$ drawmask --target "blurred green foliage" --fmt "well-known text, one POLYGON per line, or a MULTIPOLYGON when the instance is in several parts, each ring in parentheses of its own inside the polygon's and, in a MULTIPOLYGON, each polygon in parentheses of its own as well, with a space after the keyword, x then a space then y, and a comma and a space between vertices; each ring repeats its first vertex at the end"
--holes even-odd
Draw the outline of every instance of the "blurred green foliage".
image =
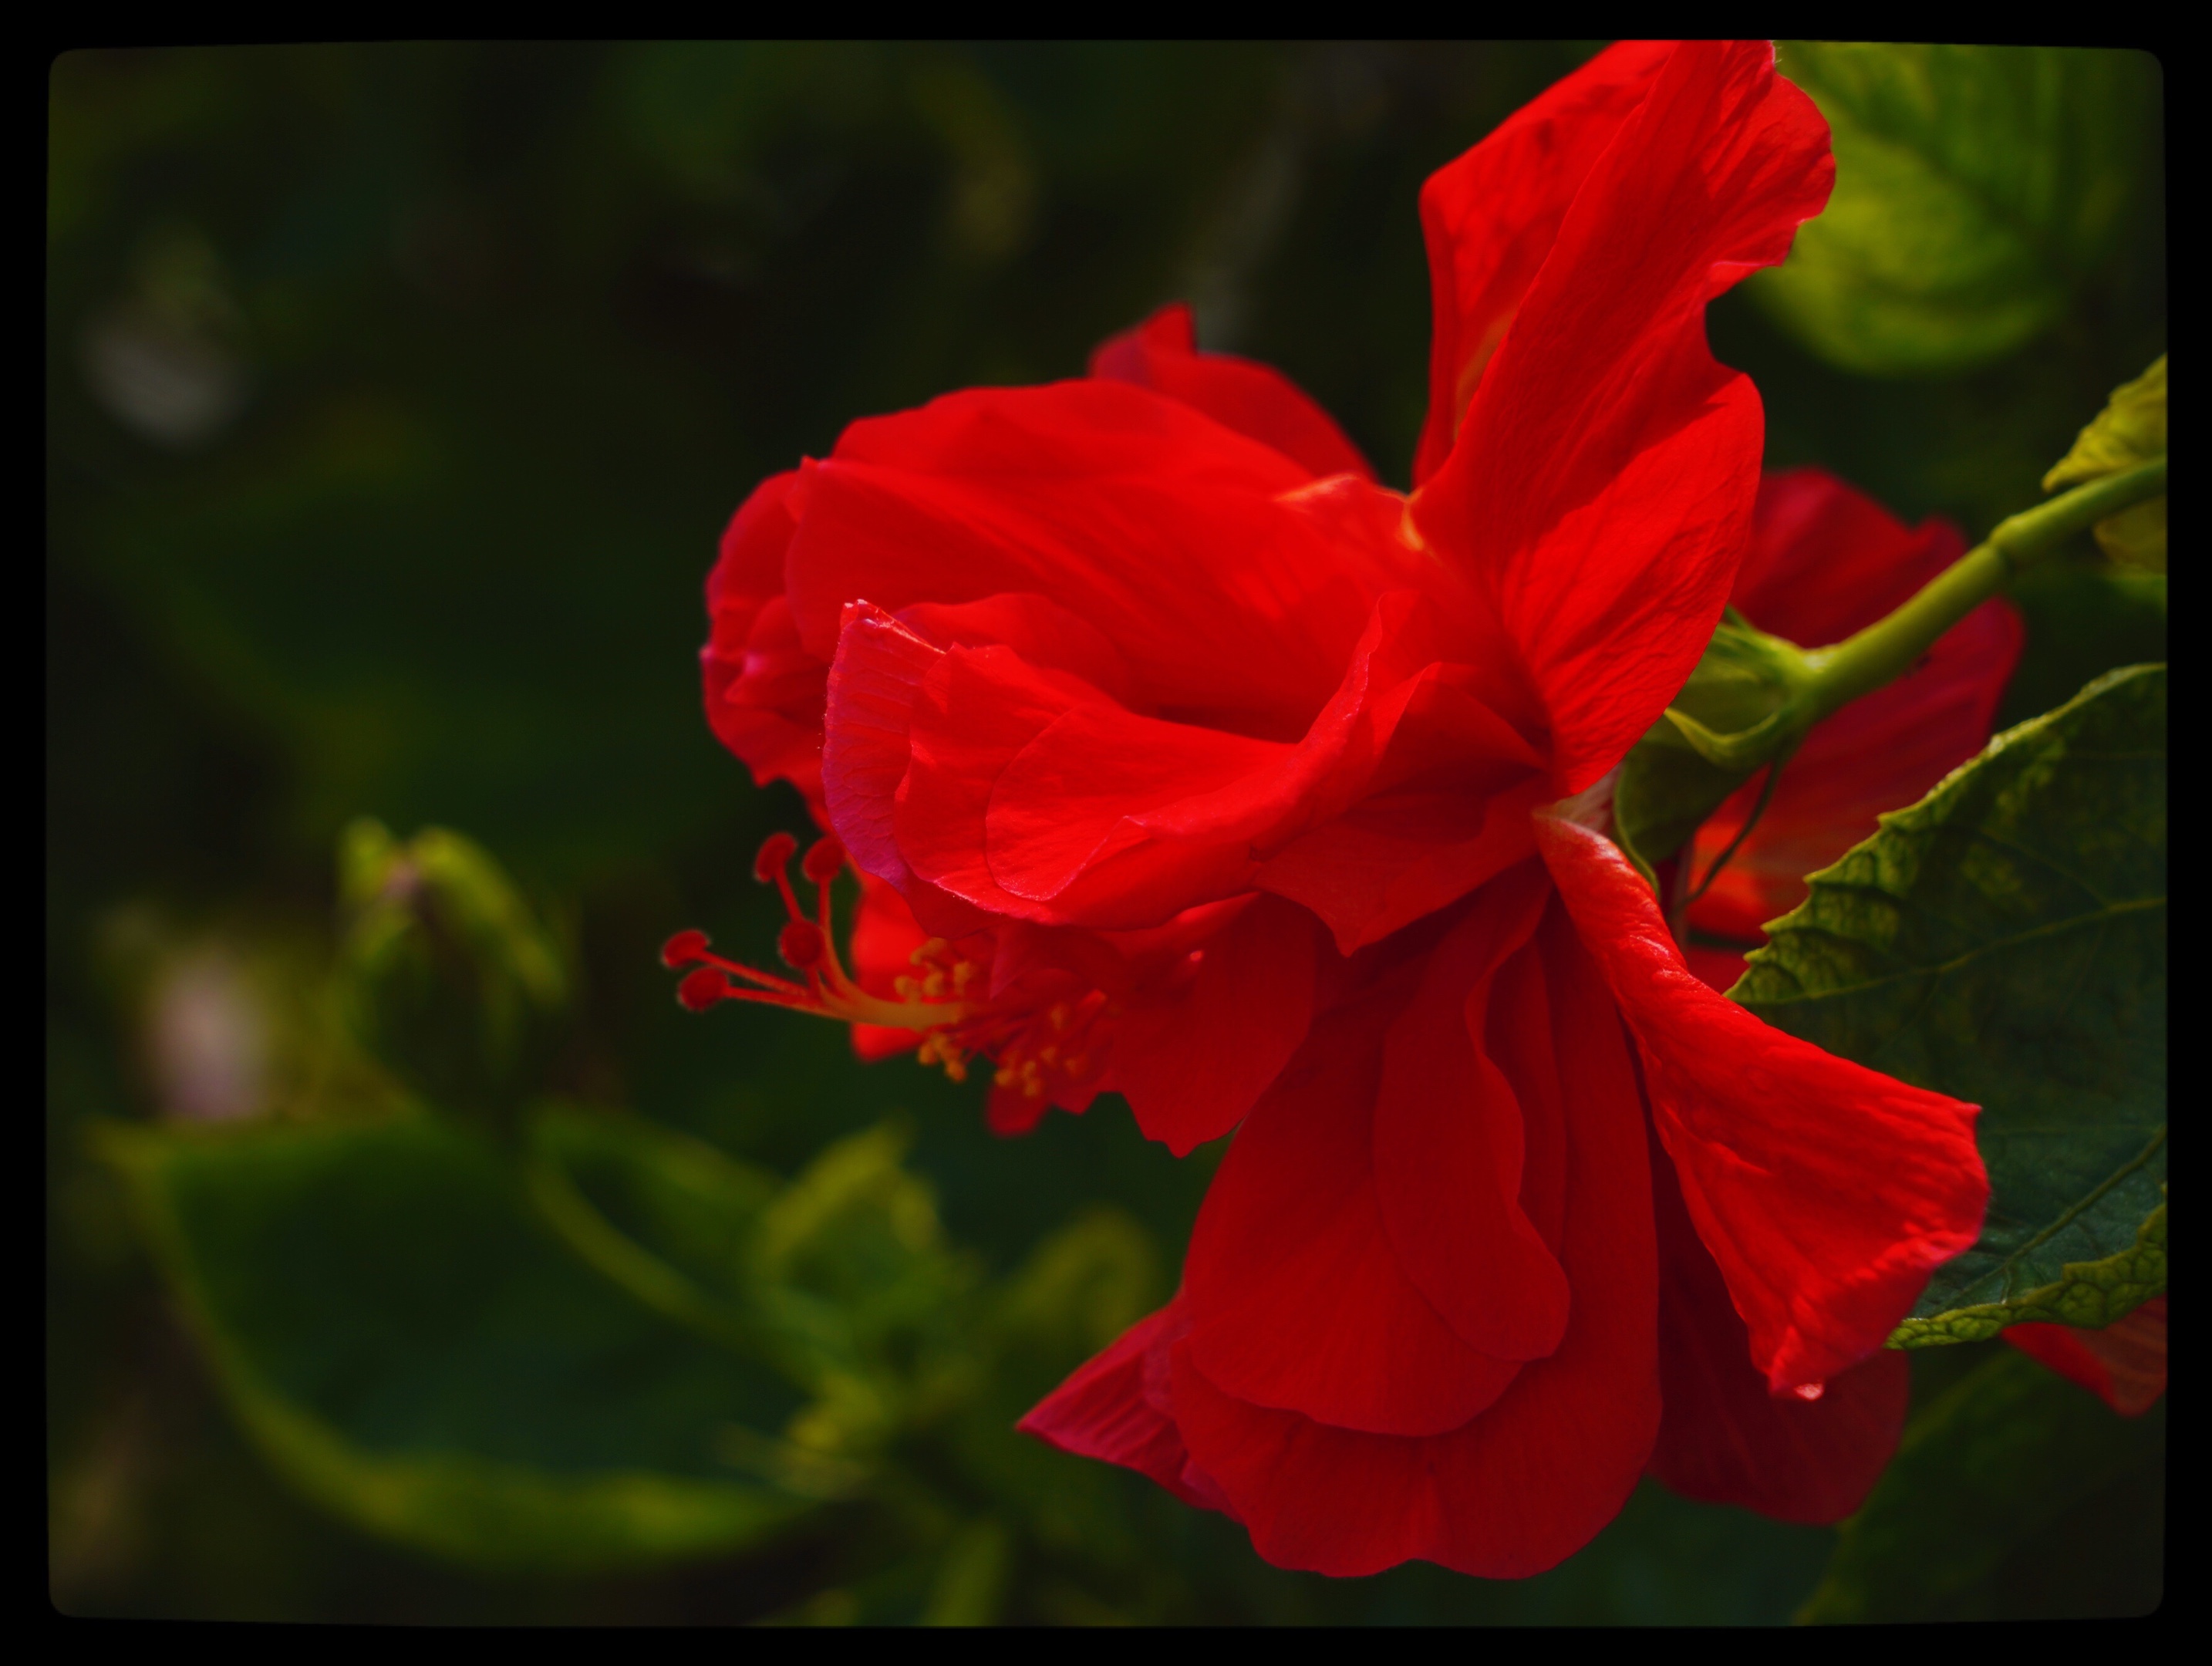
POLYGON ((1778 50, 1783 70, 1813 96, 1832 128, 1838 182, 1826 212, 1802 232, 1788 261, 1747 286, 1771 316, 1822 358, 1849 369, 1887 375, 1921 375, 1977 368, 1998 359, 2049 329, 2066 313, 2075 289, 2108 260, 2142 192, 2151 185, 2143 161, 2156 140, 2158 64, 2143 53, 2125 51, 1790 41, 1778 50))
MULTIPOLYGON (((1231 1523, 1010 1433, 1018 1413, 1166 1288, 1211 1165, 1146 1146, 1113 1103, 1009 1143, 985 1133, 977 1097, 903 1061, 863 1068, 832 1029, 729 1005, 701 1019, 678 1011, 653 951, 678 926, 765 945, 781 916, 746 872, 758 839, 802 818, 787 791, 755 792, 698 715, 701 587, 721 522, 759 477, 829 447, 844 422, 964 385, 1077 374, 1093 342, 1178 295, 1197 305, 1201 340, 1282 365, 1400 478, 1425 409, 1428 301, 1413 198, 1424 177, 1586 55, 1589 45, 943 46, 673 45, 173 49, 70 53, 51 72, 47 268, 47 1394, 52 1590, 70 1613, 276 1619, 1778 1621, 1807 1599, 1836 1538, 1644 1491, 1585 1553, 1537 1580, 1492 1585, 1420 1566, 1337 1584, 1265 1567, 1231 1523), (495 1008, 521 1015, 485 1056, 455 1055, 441 1023, 495 1008), (329 855, 356 818, 466 832, 397 844, 359 833, 337 879, 329 855)), ((2063 300, 2008 357, 1908 385, 1838 369, 1736 296, 1712 309, 1715 349, 1759 380, 1774 463, 1822 462, 1911 516, 1947 512, 1977 532, 2026 503, 2091 412, 2165 346, 2162 183, 2148 145, 2140 186, 2067 271, 2063 300)), ((2089 544, 2021 595, 2032 644, 2011 696, 2032 716, 2112 666, 2164 656, 2163 578, 2106 572, 2089 544)), ((1935 1395, 1978 1347, 1916 1367, 1935 1395)))

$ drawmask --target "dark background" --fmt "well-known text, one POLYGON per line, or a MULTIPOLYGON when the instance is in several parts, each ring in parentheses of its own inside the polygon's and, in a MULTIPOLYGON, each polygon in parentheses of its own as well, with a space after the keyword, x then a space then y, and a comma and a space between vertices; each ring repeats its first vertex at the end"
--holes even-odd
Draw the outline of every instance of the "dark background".
MULTIPOLYGON (((1078 375, 1092 344, 1175 297, 1196 305, 1201 343, 1277 363, 1332 410, 1390 481, 1402 484, 1425 404, 1429 299, 1414 199, 1422 179, 1595 47, 1523 44, 1301 46, 372 46, 78 52, 52 68, 48 155, 46 702, 47 1370, 52 1590, 70 1612, 296 1619, 736 1619, 781 1606, 772 1561, 559 1583, 468 1575, 362 1537, 293 1500, 234 1432, 83 1138, 94 1119, 260 1113, 252 1082, 194 1110, 164 1071, 147 1003, 165 967, 303 966, 327 951, 337 831, 357 813, 478 838, 575 932, 586 975, 585 1015, 558 1067, 571 1092, 629 1106, 787 1172, 830 1138, 908 1107, 952 1237, 1004 1268, 1085 1200, 1114 1199, 1179 1246, 1206 1176, 1139 1140, 1115 1104, 1006 1145, 981 1132, 979 1097, 902 1061, 862 1069, 831 1030, 731 1009, 687 1018, 653 954, 679 926, 763 943, 772 919, 747 872, 763 833, 804 822, 787 788, 757 793, 700 717, 701 587, 723 521, 758 477, 830 447, 844 423, 959 386, 1078 375)), ((1770 462, 1823 462, 1912 517, 1941 511, 1977 532, 2021 506, 2107 391, 2164 348, 2163 219, 2154 192, 2123 249, 2057 330, 1991 370, 1923 383, 1858 380, 1817 365, 1734 295, 1713 309, 1716 350, 1757 377, 1770 409, 1770 462)), ((1547 1579, 1497 1588, 1424 1568, 1343 1586, 1273 1573, 1214 1517, 1178 1525, 1220 1618, 1782 1619, 1811 1584, 1827 1536, 1642 1495, 1593 1551, 1547 1579)), ((2041 711, 2125 653, 2045 632, 2030 653, 2007 717, 2041 711)), ((2028 612, 2102 604, 2060 587, 2028 612)))

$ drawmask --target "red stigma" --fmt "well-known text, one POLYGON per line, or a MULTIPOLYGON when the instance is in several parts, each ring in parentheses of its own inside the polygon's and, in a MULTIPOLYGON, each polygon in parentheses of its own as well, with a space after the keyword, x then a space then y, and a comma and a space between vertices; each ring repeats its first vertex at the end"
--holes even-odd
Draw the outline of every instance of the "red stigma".
POLYGON ((753 863, 753 875, 758 882, 765 884, 774 883, 782 878, 791 857, 797 850, 797 840, 787 832, 777 832, 769 836, 759 848, 753 863))
POLYGON ((693 928, 673 933, 662 946, 660 955, 664 966, 672 969, 694 963, 704 958, 710 941, 704 933, 693 928))
POLYGON ((808 849, 802 861, 802 872, 807 879, 818 885, 830 883, 842 868, 847 860, 847 853, 840 842, 834 836, 823 838, 808 849))
POLYGON ((820 964, 824 957, 826 945, 823 933, 813 923, 802 920, 792 920, 782 927, 778 935, 778 952, 787 964, 801 971, 810 970, 820 964))
POLYGON ((694 1012, 704 1012, 726 997, 728 988, 723 974, 711 968, 702 966, 687 975, 678 986, 678 999, 684 1007, 694 1012))

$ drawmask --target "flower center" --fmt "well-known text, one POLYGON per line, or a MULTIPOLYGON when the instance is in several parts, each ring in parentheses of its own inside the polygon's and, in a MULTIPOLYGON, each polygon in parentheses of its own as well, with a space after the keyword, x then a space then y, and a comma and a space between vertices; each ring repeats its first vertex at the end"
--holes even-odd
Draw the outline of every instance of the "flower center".
POLYGON ((801 873, 816 886, 816 905, 811 916, 802 909, 787 869, 798 842, 785 832, 767 839, 754 860, 754 878, 779 889, 788 918, 776 937, 779 956, 797 978, 770 973, 713 953, 705 933, 687 929, 671 937, 661 950, 665 966, 691 968, 677 988, 680 1002, 696 1013, 726 1000, 743 1000, 802 1012, 842 1022, 910 1031, 920 1035, 920 1062, 941 1067, 955 1083, 966 1080, 971 1059, 980 1055, 994 1065, 994 1083, 1036 1100, 1082 1085, 1103 1062, 1101 1042, 1117 1011, 1097 989, 1074 998, 989 998, 990 948, 986 941, 977 957, 932 937, 909 956, 913 970, 893 979, 893 999, 870 993, 847 973, 836 948, 831 885, 848 859, 839 841, 827 836, 806 850, 801 873))

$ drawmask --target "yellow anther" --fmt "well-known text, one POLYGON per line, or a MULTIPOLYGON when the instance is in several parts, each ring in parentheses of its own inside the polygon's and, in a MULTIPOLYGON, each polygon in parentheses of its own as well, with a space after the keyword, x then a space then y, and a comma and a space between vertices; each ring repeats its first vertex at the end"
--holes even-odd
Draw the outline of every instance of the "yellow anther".
POLYGON ((927 964, 947 950, 948 945, 944 939, 933 937, 928 939, 911 952, 910 963, 920 967, 927 964))
POLYGON ((945 1067, 945 1073, 949 1079, 956 1084, 963 1083, 967 1078, 968 1072, 964 1062, 957 1058, 946 1060, 945 1067))
POLYGON ((1011 1085, 1015 1079, 1015 1072, 1011 1067, 1001 1065, 995 1071, 993 1078, 995 1086, 1003 1087, 1011 1085))
POLYGON ((956 963, 952 972, 953 988, 956 994, 964 994, 969 985, 974 980, 978 970, 975 963, 963 959, 956 963))
POLYGON ((921 988, 924 997, 933 1000, 941 998, 945 992, 947 981, 945 973, 940 970, 933 969, 922 982, 921 988))
POLYGON ((911 1000, 916 998, 921 988, 920 981, 909 975, 901 975, 894 978, 894 990, 902 1000, 911 1000))
POLYGON ((1071 1017, 1070 1009, 1064 1001, 1051 1006, 1048 1014, 1049 1022, 1055 1031, 1066 1031, 1071 1017))

